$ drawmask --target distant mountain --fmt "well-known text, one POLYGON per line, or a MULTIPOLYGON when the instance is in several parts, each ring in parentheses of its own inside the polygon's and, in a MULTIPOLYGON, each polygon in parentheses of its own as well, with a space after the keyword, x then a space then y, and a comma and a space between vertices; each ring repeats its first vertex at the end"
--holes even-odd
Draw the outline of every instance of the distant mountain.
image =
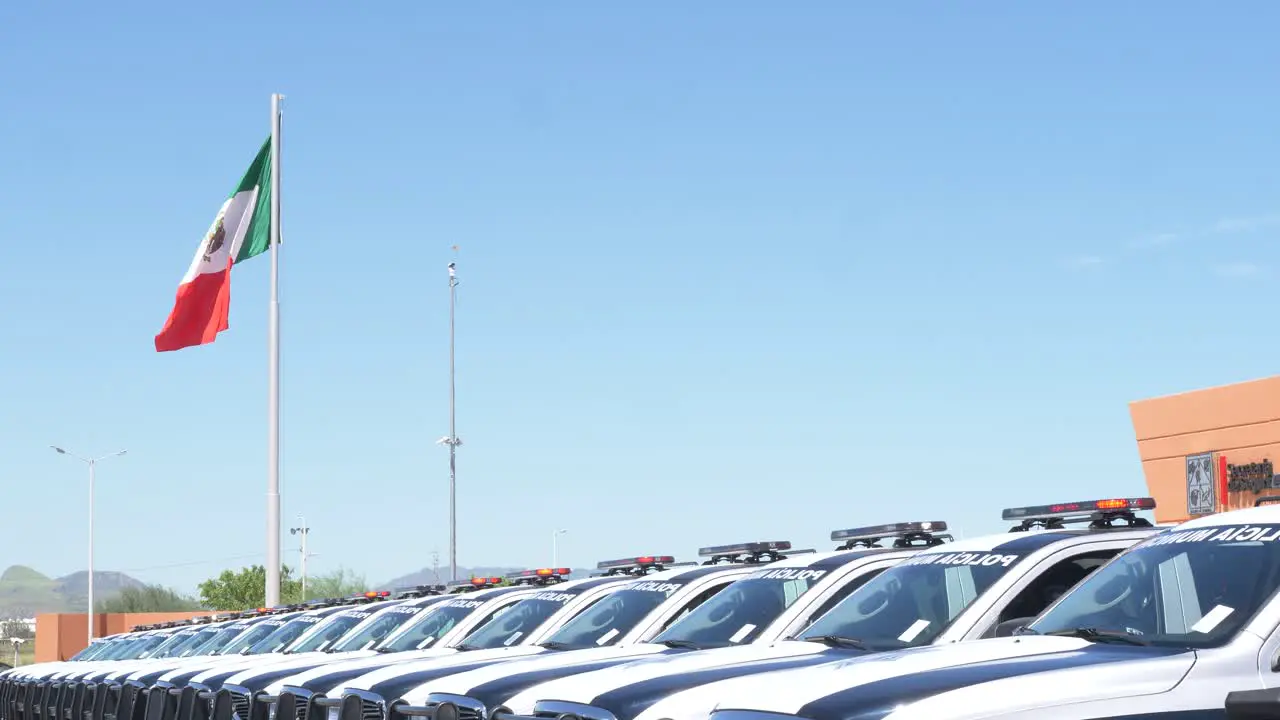
MULTIPOLYGON (((31 617, 39 613, 60 612, 84 612, 87 607, 87 588, 88 572, 81 571, 59 578, 50 578, 29 567, 16 565, 8 568, 0 576, 0 618, 31 617)), ((120 572, 95 572, 95 600, 101 600, 116 594, 127 587, 141 587, 145 584, 120 572)))
MULTIPOLYGON (((403 587, 421 585, 444 584, 449 582, 449 566, 440 567, 438 575, 434 569, 429 567, 395 578, 377 586, 380 589, 393 589, 403 587)), ((458 578, 463 579, 474 577, 500 577, 527 569, 520 567, 498 567, 490 566, 466 567, 458 566, 458 578)), ((575 578, 587 576, 587 571, 574 569, 569 577, 575 578)))

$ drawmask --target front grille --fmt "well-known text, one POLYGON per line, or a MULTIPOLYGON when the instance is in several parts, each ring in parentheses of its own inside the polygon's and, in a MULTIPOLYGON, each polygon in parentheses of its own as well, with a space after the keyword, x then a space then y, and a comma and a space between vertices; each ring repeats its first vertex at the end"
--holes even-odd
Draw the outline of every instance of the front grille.
POLYGON ((361 699, 360 716, 361 720, 384 720, 383 704, 367 699, 361 699))
POLYGON ((248 695, 238 692, 230 691, 231 708, 233 713, 238 716, 239 720, 250 720, 249 715, 250 703, 248 695))

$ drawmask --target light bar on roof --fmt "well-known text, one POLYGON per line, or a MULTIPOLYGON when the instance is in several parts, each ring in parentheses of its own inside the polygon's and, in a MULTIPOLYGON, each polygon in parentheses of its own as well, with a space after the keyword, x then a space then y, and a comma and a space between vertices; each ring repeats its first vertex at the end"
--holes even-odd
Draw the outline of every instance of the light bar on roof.
POLYGON ((545 577, 568 576, 571 572, 571 568, 536 568, 517 572, 506 575, 506 579, 515 579, 545 577))
POLYGON ((888 524, 832 531, 829 539, 833 541, 875 540, 917 533, 928 533, 946 531, 948 527, 946 522, 940 521, 925 521, 888 524))
POLYGON ((728 545, 699 548, 698 555, 703 557, 736 555, 748 553, 779 552, 791 549, 791 541, 761 541, 757 542, 728 545))
POLYGON ((650 556, 643 556, 598 562, 597 569, 608 569, 637 566, 656 565, 664 565, 674 563, 674 556, 664 556, 652 555, 650 556))
POLYGON ((1005 508, 1002 513, 1002 520, 1019 520, 1037 518, 1088 516, 1098 513, 1120 512, 1155 509, 1156 505, 1154 498, 1148 497, 1139 498, 1115 498, 1015 508, 1005 508))

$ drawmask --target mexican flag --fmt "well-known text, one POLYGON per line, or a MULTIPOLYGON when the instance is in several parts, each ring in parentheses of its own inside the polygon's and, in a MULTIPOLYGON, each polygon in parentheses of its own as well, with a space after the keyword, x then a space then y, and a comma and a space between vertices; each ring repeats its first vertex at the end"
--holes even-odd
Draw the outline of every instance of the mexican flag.
POLYGON ((174 306, 163 328, 154 339, 157 352, 171 351, 214 342, 218 333, 227 329, 230 297, 230 274, 232 266, 266 251, 270 243, 271 167, 271 143, 269 138, 263 145, 239 183, 222 205, 198 247, 189 269, 179 285, 174 306))

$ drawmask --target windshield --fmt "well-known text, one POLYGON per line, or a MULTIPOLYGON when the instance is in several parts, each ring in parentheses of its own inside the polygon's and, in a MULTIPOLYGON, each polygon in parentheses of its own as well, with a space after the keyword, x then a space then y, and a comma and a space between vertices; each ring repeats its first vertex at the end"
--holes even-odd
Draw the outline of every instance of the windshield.
POLYGON ((168 657, 186 657, 194 654, 196 650, 214 635, 217 631, 211 628, 206 628, 195 632, 180 645, 174 647, 169 653, 168 657))
POLYGON ((380 652, 397 652, 428 648, 446 634, 451 631, 464 619, 487 602, 482 599, 467 599, 459 598, 440 603, 431 607, 425 612, 417 614, 411 622, 402 626, 376 649, 380 652))
POLYGON ((746 578, 732 583, 657 636, 652 642, 662 644, 684 644, 699 648, 725 647, 753 641, 766 627, 827 574, 830 570, 801 567, 789 567, 761 570, 746 578))
POLYGON ((68 661, 80 661, 89 660, 99 654, 104 652, 106 648, 115 642, 114 640, 103 640, 99 641, 94 641, 84 649, 72 656, 68 661))
POLYGON ((871 650, 900 648, 930 644, 967 607, 1021 559, 1018 555, 978 552, 920 553, 881 573, 853 592, 803 631, 799 639, 837 638, 852 639, 871 650))
POLYGON ((1146 644, 1192 648, 1218 647, 1229 641, 1275 593, 1280 581, 1280 525, 1231 525, 1162 533, 1108 563, 1067 594, 1029 626, 1035 633, 1076 634, 1083 628, 1140 638, 1146 644))
POLYGON ((465 638, 459 645, 459 649, 491 649, 514 645, 525 639, 555 613, 563 608, 569 600, 577 597, 578 593, 552 591, 539 592, 500 610, 495 616, 465 638))
POLYGON ((659 581, 644 581, 611 593, 566 624, 543 644, 561 649, 577 649, 614 644, 651 612, 669 598, 683 584, 659 581))
POLYGON ((352 610, 345 610, 329 618, 322 624, 317 626, 300 638, 286 649, 285 653, 300 653, 324 651, 354 627, 372 615, 372 611, 352 610))
POLYGON ((383 609, 351 630, 348 634, 337 641, 329 652, 343 652, 372 649, 400 626, 412 620, 416 614, 420 612, 426 604, 412 604, 406 603, 383 609))
POLYGON ((125 639, 117 643, 114 643, 95 659, 102 660, 109 660, 120 659, 126 657, 136 657, 130 653, 136 651, 140 651, 145 647, 151 647, 158 644, 157 640, 162 639, 162 636, 154 636, 150 638, 146 637, 125 639), (144 644, 149 640, 154 641, 149 645, 144 644))
POLYGON ((146 655, 148 657, 173 657, 187 648, 187 645, 196 634, 195 630, 179 630, 179 632, 169 635, 169 639, 146 655))
POLYGON ((110 655, 103 654, 97 659, 129 659, 146 658, 169 639, 170 635, 157 635, 150 637, 146 637, 125 643, 121 643, 121 646, 112 651, 110 655))
POLYGON ((268 618, 255 623, 227 644, 213 653, 217 655, 229 655, 238 654, 256 644, 284 625, 287 621, 277 618, 268 618))
POLYGON ((191 636, 192 631, 187 630, 183 631, 170 633, 165 639, 140 657, 167 657, 172 650, 187 640, 191 636))
POLYGON ((201 656, 215 653, 250 626, 244 623, 236 623, 235 625, 219 627, 205 642, 196 647, 188 649, 184 656, 201 656))
POLYGON ((89 659, 98 660, 109 659, 114 654, 120 651, 128 646, 136 644, 150 638, 146 636, 140 637, 127 637, 105 643, 97 650, 90 655, 86 655, 83 659, 89 659))
POLYGON ((251 646, 247 654, 253 655, 279 652, 326 618, 322 615, 314 614, 312 615, 303 615, 290 620, 251 646))

